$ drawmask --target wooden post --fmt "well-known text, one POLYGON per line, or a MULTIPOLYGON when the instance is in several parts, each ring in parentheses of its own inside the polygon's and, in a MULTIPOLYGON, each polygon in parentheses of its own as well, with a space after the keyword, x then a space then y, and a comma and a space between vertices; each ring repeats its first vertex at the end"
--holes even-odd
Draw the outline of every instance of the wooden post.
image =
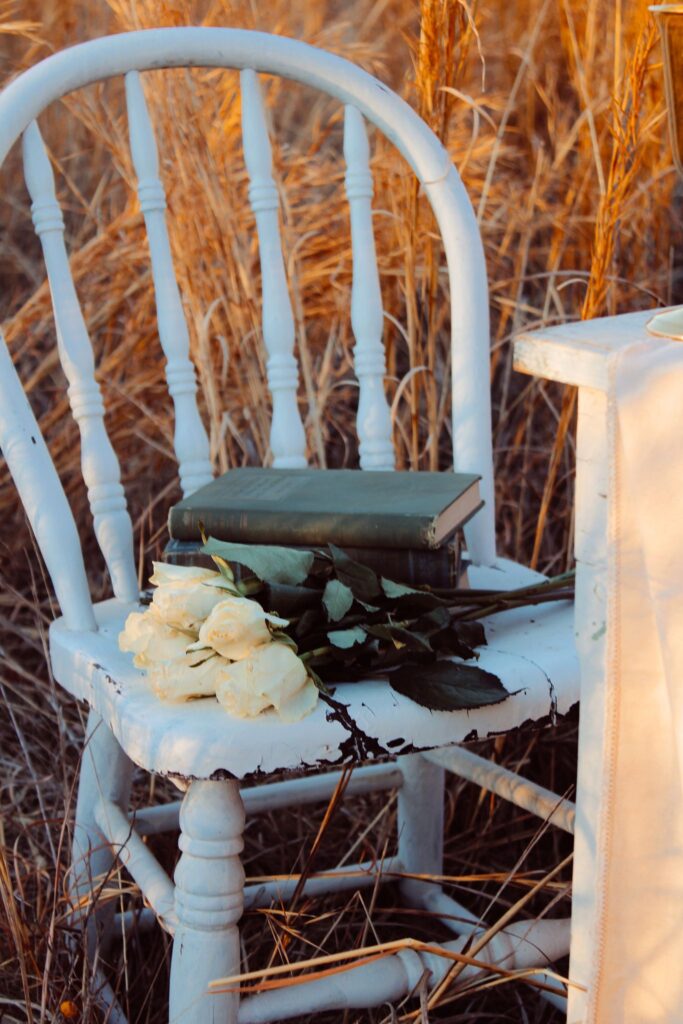
MULTIPOLYGON (((398 831, 398 857, 403 871, 410 874, 442 875, 443 866, 443 830, 445 769, 428 761, 419 754, 410 754, 401 758, 399 762, 403 776, 403 783, 398 795, 397 827, 398 831)), ((406 879, 401 882, 401 893, 409 904, 420 904, 425 888, 433 889, 433 883, 412 879, 406 879)))
POLYGON ((181 834, 179 844, 182 854, 175 871, 177 924, 173 948, 169 1016, 171 1024, 195 1024, 206 1021, 215 1024, 237 1024, 238 996, 233 993, 209 993, 208 986, 211 980, 239 973, 240 951, 237 923, 241 917, 243 906, 244 873, 239 856, 243 848, 244 810, 237 781, 197 781, 191 784, 184 798, 180 814, 181 834))
POLYGON ((64 622, 68 630, 95 630, 96 626, 79 538, 73 515, 48 450, 0 332, 0 446, 45 561, 64 617, 64 622))
POLYGON ((384 319, 372 221, 373 181, 369 166, 369 147, 365 125, 361 114, 355 107, 347 105, 345 109, 344 132, 344 153, 347 166, 345 185, 350 208, 353 262, 351 317, 355 339, 354 362, 360 389, 357 420, 361 469, 394 470, 395 456, 392 438, 392 425, 384 388, 386 368, 383 334, 384 319))
POLYGON ((138 72, 132 71, 125 78, 131 151, 138 180, 138 194, 147 229, 155 293, 160 341, 166 358, 166 376, 175 411, 174 447, 178 463, 181 487, 184 495, 191 494, 212 479, 209 441, 197 407, 195 369, 189 357, 189 333, 174 270, 165 215, 166 204, 164 188, 159 177, 158 158, 154 134, 138 72))
POLYGON ((98 946, 107 933, 116 908, 114 900, 100 907, 92 900, 114 865, 115 853, 96 820, 97 808, 102 800, 110 801, 126 811, 128 803, 132 771, 132 764, 105 723, 94 710, 89 713, 84 749, 81 762, 72 852, 70 891, 74 918, 86 923, 88 958, 94 961, 98 946))
POLYGON ((256 218, 262 278, 262 312, 263 336, 268 355, 267 366, 268 382, 273 404, 270 444, 274 468, 304 468, 307 464, 305 454, 305 436, 297 403, 298 369, 293 353, 295 331, 282 251, 279 222, 279 200, 272 174, 272 156, 259 82, 255 71, 247 69, 241 72, 242 122, 244 156, 250 181, 249 201, 256 218))
POLYGON ((109 570, 115 595, 125 601, 138 601, 139 593, 133 547, 133 531, 120 478, 119 463, 104 426, 104 409, 99 386, 96 381, 92 347, 72 278, 64 240, 64 223, 57 199, 51 166, 36 121, 28 126, 23 138, 24 167, 26 183, 33 202, 31 209, 34 226, 41 242, 51 292, 60 360, 69 384, 68 395, 73 414, 80 431, 82 472, 94 521, 95 534, 109 570))

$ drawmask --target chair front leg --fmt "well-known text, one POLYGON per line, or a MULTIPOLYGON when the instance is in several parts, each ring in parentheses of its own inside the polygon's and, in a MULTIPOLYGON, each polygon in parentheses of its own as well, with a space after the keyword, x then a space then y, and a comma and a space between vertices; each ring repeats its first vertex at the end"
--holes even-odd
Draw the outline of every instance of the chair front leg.
POLYGON ((244 873, 240 858, 243 847, 244 809, 237 781, 195 781, 188 788, 181 807, 179 845, 182 853, 175 872, 175 902, 178 924, 175 932, 172 959, 169 1016, 171 1024, 237 1024, 239 996, 234 993, 211 993, 208 988, 209 981, 238 973, 240 966, 239 934, 237 925, 243 910, 244 873))
POLYGON ((87 934, 87 953, 91 963, 115 912, 115 901, 99 906, 96 902, 97 889, 111 871, 115 858, 111 845, 103 835, 95 819, 95 809, 101 799, 113 801, 125 810, 128 804, 133 766, 108 727, 95 711, 90 710, 80 772, 72 854, 70 893, 74 920, 85 923, 87 934))

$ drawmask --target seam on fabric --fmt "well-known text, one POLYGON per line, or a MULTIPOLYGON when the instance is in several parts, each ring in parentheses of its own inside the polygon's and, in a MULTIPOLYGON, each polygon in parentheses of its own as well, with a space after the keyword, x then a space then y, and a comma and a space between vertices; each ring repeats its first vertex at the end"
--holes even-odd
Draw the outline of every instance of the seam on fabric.
POLYGON ((608 868, 612 852, 614 835, 614 805, 618 752, 618 733, 620 714, 620 675, 621 551, 619 540, 621 533, 621 474, 616 389, 617 356, 608 363, 608 420, 607 427, 608 449, 608 525, 607 529, 608 565, 611 556, 612 570, 608 572, 606 603, 606 659, 602 772, 602 796, 596 840, 596 865, 595 952, 592 984, 588 988, 586 1024, 600 1024, 601 989, 604 974, 607 940, 607 911, 611 896, 608 868))

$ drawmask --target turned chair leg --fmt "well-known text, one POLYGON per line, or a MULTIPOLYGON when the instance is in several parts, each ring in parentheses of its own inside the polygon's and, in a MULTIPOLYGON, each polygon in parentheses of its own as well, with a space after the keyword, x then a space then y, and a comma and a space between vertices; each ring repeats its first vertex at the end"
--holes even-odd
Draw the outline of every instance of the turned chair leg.
POLYGON ((96 823, 94 810, 101 799, 109 800, 126 809, 129 799, 132 770, 132 764, 105 723, 91 710, 89 715, 80 772, 73 842, 70 892, 74 920, 85 924, 87 932, 87 953, 91 962, 110 924, 116 909, 114 901, 98 906, 96 900, 97 889, 107 877, 113 866, 115 854, 96 823))
POLYGON ((169 1017, 172 1024, 237 1024, 239 996, 234 993, 213 994, 208 990, 209 981, 238 973, 240 968, 239 934, 237 925, 243 910, 244 874, 240 858, 243 847, 244 810, 237 781, 196 781, 189 786, 181 806, 179 847, 182 853, 175 871, 175 904, 178 922, 174 938, 171 972, 169 1017))

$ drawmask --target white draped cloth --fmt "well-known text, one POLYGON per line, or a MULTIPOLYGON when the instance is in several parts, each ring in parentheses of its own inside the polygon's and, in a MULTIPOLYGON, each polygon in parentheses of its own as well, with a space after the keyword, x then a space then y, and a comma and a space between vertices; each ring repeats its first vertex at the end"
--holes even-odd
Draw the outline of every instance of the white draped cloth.
POLYGON ((622 350, 613 362, 610 390, 615 436, 611 439, 609 557, 607 624, 607 715, 604 763, 595 767, 603 781, 603 814, 597 841, 596 895, 598 908, 593 980, 589 986, 587 1024, 683 1024, 683 343, 652 338, 622 350))

